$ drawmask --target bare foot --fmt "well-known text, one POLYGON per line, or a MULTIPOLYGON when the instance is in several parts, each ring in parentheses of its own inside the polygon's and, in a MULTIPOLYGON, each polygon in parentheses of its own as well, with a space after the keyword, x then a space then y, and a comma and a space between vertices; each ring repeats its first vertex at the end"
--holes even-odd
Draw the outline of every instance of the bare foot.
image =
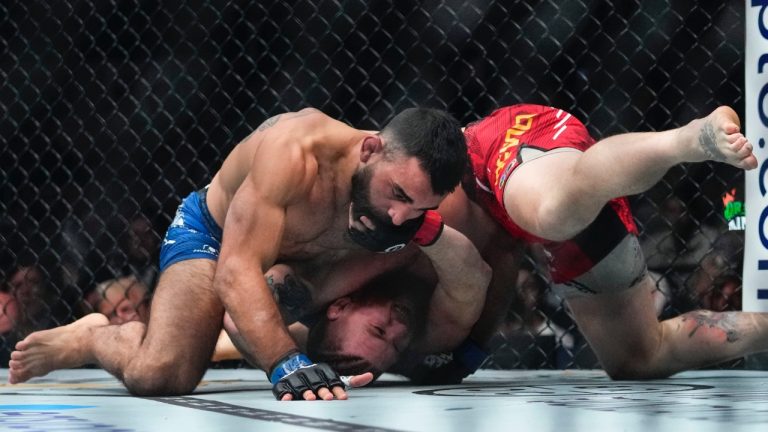
POLYGON ((23 340, 17 343, 10 360, 8 382, 12 384, 22 383, 34 377, 42 376, 54 370, 81 366, 90 362, 91 358, 85 346, 90 339, 90 330, 96 327, 109 325, 108 317, 94 312, 68 325, 52 329, 32 333, 23 340))
POLYGON ((721 106, 704 118, 693 121, 683 128, 683 133, 689 132, 696 135, 689 135, 695 140, 693 148, 693 162, 709 160, 727 163, 736 167, 749 170, 756 168, 758 163, 753 151, 753 146, 740 131, 740 122, 738 116, 734 110, 726 106, 721 106))

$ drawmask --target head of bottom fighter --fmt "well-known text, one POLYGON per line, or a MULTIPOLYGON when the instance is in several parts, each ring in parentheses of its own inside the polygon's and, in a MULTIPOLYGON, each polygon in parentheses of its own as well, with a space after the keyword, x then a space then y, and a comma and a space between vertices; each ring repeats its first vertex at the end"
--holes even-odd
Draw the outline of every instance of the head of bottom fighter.
POLYGON ((426 326, 428 305, 431 293, 429 286, 423 279, 406 272, 393 272, 379 277, 368 284, 365 288, 335 300, 317 316, 316 322, 311 323, 307 339, 307 353, 315 361, 331 364, 341 374, 348 376, 372 371, 377 377, 397 362, 402 354, 422 337, 426 326))

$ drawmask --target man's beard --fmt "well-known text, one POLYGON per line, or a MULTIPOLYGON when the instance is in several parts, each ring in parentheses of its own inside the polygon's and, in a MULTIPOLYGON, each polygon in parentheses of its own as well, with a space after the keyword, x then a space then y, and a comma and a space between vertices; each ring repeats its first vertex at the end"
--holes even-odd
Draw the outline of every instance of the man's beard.
POLYGON ((351 189, 351 201, 353 209, 353 216, 354 220, 358 220, 361 216, 365 216, 372 221, 375 226, 380 227, 388 226, 394 227, 390 217, 385 213, 375 208, 371 202, 370 197, 370 185, 373 174, 373 168, 369 165, 357 170, 352 176, 351 189))

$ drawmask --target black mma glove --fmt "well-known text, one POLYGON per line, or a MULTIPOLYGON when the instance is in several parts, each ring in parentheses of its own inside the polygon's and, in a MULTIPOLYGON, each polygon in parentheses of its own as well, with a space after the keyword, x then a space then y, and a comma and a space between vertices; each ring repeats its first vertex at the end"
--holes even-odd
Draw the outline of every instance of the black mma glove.
POLYGON ((418 385, 436 385, 459 384, 468 376, 475 372, 488 357, 488 353, 472 340, 468 339, 451 353, 446 353, 426 356, 421 363, 416 366, 410 374, 410 378, 412 382, 418 385))
POLYGON ((273 387, 272 391, 277 400, 281 400, 284 395, 291 394, 294 400, 302 400, 304 391, 309 390, 316 394, 319 389, 324 387, 330 390, 335 386, 345 387, 339 376, 330 366, 324 363, 314 364, 303 354, 293 351, 277 362, 270 370, 269 377, 273 387))
POLYGON ((409 220, 398 226, 378 220, 369 215, 357 213, 353 211, 353 218, 358 219, 362 216, 366 216, 374 222, 376 229, 372 230, 360 231, 352 227, 348 227, 348 234, 353 241, 371 251, 383 253, 393 252, 405 248, 409 242, 413 241, 421 246, 428 246, 437 241, 443 231, 443 221, 439 213, 433 210, 429 210, 416 219, 409 220))

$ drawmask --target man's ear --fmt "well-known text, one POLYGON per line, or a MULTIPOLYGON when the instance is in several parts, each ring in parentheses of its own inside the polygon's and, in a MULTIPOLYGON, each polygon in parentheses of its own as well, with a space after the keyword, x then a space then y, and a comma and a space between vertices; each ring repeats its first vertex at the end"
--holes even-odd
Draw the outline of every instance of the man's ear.
POLYGON ((327 307, 326 315, 329 321, 337 320, 342 314, 344 310, 351 304, 351 300, 349 296, 345 296, 337 299, 327 307))
POLYGON ((360 158, 361 162, 368 162, 368 161, 372 155, 381 152, 383 148, 383 143, 381 139, 380 135, 370 135, 365 137, 361 145, 361 149, 360 158))

